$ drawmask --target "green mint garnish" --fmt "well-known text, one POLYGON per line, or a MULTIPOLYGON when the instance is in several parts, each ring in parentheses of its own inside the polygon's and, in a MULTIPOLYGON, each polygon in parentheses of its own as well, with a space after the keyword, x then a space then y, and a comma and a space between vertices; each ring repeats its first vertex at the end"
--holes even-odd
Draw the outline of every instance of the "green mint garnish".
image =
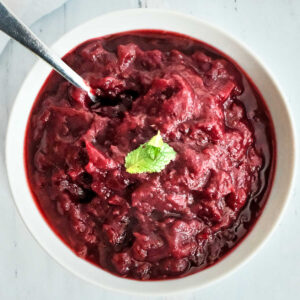
POLYGON ((164 143, 159 131, 158 131, 157 135, 153 136, 149 141, 141 145, 136 149, 127 154, 125 159, 125 163, 126 171, 131 174, 144 173, 150 173, 159 172, 165 168, 170 162, 170 161, 175 159, 176 153, 173 148, 166 143, 164 143))

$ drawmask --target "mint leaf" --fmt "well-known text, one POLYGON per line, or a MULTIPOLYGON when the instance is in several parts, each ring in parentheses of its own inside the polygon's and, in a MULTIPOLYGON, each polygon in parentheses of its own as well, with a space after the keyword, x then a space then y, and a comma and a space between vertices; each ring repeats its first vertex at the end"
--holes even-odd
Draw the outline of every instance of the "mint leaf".
POLYGON ((158 131, 157 135, 153 136, 149 141, 147 144, 152 146, 160 148, 162 147, 164 143, 162 138, 160 134, 160 131, 158 131))
POLYGON ((131 174, 144 173, 150 173, 159 172, 165 168, 170 162, 170 161, 175 159, 176 153, 173 148, 166 143, 164 143, 159 131, 157 135, 153 136, 149 141, 141 145, 136 149, 127 154, 125 159, 125 163, 126 171, 131 174))

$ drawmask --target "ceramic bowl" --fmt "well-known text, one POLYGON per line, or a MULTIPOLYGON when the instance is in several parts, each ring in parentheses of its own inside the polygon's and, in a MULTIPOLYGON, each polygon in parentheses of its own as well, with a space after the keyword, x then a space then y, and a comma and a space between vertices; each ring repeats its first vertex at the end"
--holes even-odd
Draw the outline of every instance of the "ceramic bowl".
POLYGON ((253 229, 243 241, 232 253, 215 265, 200 272, 183 278, 170 280, 145 282, 126 279, 115 276, 78 257, 57 237, 44 220, 31 196, 26 177, 24 165, 24 140, 27 121, 34 101, 41 87, 52 69, 42 61, 38 61, 26 78, 15 101, 11 114, 8 128, 6 146, 6 161, 9 180, 13 196, 18 210, 29 230, 44 249, 63 266, 85 280, 100 286, 114 290, 145 295, 154 294, 168 294, 203 287, 227 275, 248 260, 262 245, 270 235, 278 222, 286 204, 291 188, 293 178, 295 162, 295 143, 293 128, 290 115, 283 95, 274 80, 261 61, 240 42, 221 30, 207 23, 192 17, 169 11, 136 9, 115 12, 101 16, 82 25, 63 36, 53 45, 53 49, 62 56, 76 46, 89 39, 109 34, 138 29, 159 29, 182 33, 203 41, 219 49, 232 58, 248 73, 262 94, 270 110, 274 124, 277 143, 277 165, 272 189, 269 198, 261 216, 253 229))

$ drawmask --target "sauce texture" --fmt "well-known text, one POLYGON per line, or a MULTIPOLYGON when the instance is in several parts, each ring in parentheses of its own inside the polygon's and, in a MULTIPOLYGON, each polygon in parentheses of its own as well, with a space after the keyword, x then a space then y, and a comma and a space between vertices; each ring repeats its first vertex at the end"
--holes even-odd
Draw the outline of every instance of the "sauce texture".
POLYGON ((37 204, 49 225, 77 255, 119 276, 143 280, 166 279, 184 276, 201 270, 217 262, 241 241, 261 214, 271 187, 275 167, 276 143, 271 117, 263 99, 252 82, 239 66, 219 51, 201 42, 179 34, 149 30, 116 34, 87 41, 77 47, 65 56, 64 60, 87 81, 97 94, 100 103, 93 104, 83 91, 72 86, 56 73, 52 72, 40 92, 35 102, 29 119, 25 144, 25 162, 29 184, 37 204), (130 174, 125 171, 124 160, 127 154, 155 135, 159 130, 165 142, 177 152, 176 158, 159 173, 130 174))

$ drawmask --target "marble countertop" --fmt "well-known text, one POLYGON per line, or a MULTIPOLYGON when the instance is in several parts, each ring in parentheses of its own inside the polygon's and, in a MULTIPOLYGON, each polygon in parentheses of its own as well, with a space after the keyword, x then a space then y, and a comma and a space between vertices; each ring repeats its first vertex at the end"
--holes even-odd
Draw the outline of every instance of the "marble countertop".
MULTIPOLYGON (((148 7, 172 9, 187 13, 216 24, 242 41, 263 60, 280 84, 292 111, 295 122, 298 142, 300 137, 300 74, 300 0, 294 0, 173 0, 71 0, 63 6, 34 24, 32 28, 44 42, 50 45, 66 32, 78 25, 92 18, 110 11, 128 8, 148 7)), ((12 104, 20 86, 36 59, 33 55, 16 43, 11 41, 0 56, 0 258, 0 299, 7 300, 21 299, 26 300, 61 300, 70 299, 74 300, 87 299, 91 300, 138 299, 138 297, 110 292, 89 284, 76 277, 64 269, 57 263, 40 247, 27 230, 16 211, 8 188, 4 160, 4 142, 8 117, 12 104)), ((300 299, 300 228, 299 224, 300 212, 300 185, 294 190, 283 219, 275 232, 264 247, 252 260, 229 277, 207 288, 191 293, 184 293, 184 299, 198 299, 205 300, 216 299, 263 300, 300 299)), ((183 295, 157 298, 155 299, 181 299, 183 295)), ((300 175, 298 167, 297 177, 299 183, 300 175)))

